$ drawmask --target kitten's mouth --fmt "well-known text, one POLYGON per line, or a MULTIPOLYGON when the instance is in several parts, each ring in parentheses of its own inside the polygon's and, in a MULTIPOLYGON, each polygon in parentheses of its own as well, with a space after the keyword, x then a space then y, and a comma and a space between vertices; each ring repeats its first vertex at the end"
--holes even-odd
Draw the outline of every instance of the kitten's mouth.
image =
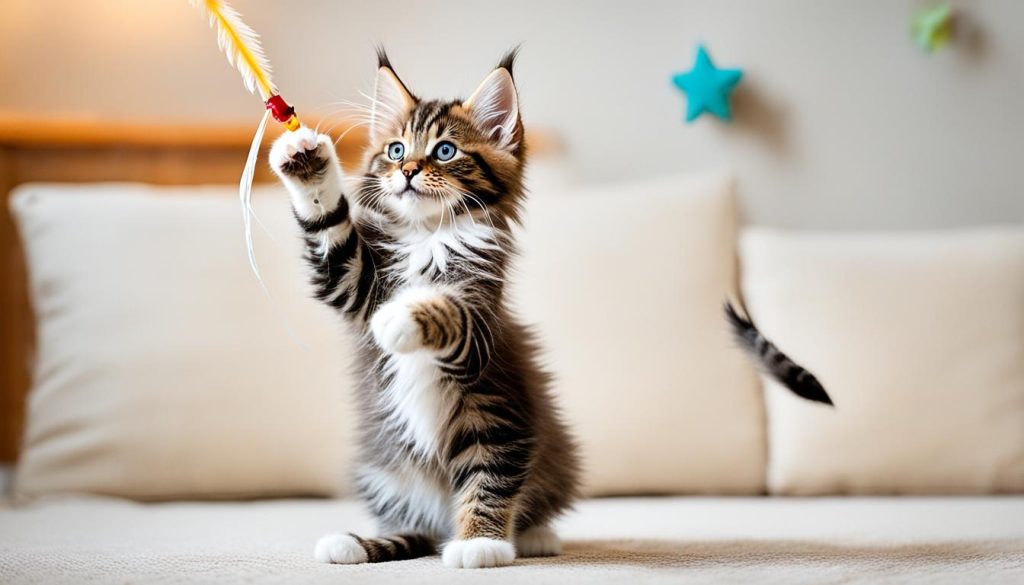
POLYGON ((410 186, 404 189, 395 195, 401 198, 407 195, 419 197, 422 194, 414 188, 410 186))

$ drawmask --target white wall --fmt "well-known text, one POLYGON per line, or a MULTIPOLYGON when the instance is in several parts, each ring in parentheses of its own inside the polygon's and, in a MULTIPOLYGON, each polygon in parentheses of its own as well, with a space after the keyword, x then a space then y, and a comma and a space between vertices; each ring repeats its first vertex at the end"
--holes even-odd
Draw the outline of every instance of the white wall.
MULTIPOLYGON (((817 228, 897 228, 1024 221, 1024 3, 1017 0, 959 1, 968 33, 958 46, 932 57, 921 54, 908 40, 908 17, 918 2, 910 0, 704 0, 558 2, 551 0, 411 2, 407 0, 270 2, 233 1, 263 37, 283 93, 303 111, 329 112, 331 101, 355 98, 372 84, 374 42, 385 42, 396 67, 413 89, 429 96, 467 94, 506 48, 523 41, 518 79, 527 123, 556 128, 567 141, 572 165, 587 182, 724 166, 736 169, 750 219, 759 223, 817 228), (734 101, 736 122, 728 126, 706 118, 691 127, 683 124, 684 99, 669 83, 670 74, 690 67, 695 42, 705 40, 719 65, 745 67, 746 78, 734 101)), ((261 112, 216 51, 211 34, 183 0, 4 0, 0 22, 0 109, 136 118, 255 121, 261 112)))

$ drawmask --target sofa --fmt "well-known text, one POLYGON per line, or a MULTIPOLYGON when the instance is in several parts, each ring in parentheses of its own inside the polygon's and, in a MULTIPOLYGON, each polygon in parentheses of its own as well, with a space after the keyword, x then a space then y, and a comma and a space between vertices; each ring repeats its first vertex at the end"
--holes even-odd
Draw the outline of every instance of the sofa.
POLYGON ((330 565, 313 562, 313 543, 328 531, 374 532, 376 526, 351 489, 355 416, 350 406, 352 342, 335 316, 309 299, 287 203, 275 187, 262 188, 253 199, 260 224, 255 235, 262 284, 250 273, 238 219, 237 196, 222 187, 160 188, 138 184, 22 185, 10 200, 26 252, 38 342, 22 452, 16 466, 3 472, 5 500, 0 507, 0 583, 447 583, 479 581, 502 583, 1015 583, 1024 582, 1024 274, 1024 228, 1008 226, 924 233, 802 233, 741 225, 735 182, 722 172, 591 187, 569 187, 557 181, 534 180, 511 297, 518 311, 537 326, 562 410, 579 442, 585 463, 584 498, 557 526, 566 548, 562 557, 518 560, 510 567, 477 571, 445 569, 437 557, 376 565, 330 565), (803 401, 760 374, 730 338, 720 307, 730 297, 789 355, 813 371, 833 396, 835 408, 803 401))

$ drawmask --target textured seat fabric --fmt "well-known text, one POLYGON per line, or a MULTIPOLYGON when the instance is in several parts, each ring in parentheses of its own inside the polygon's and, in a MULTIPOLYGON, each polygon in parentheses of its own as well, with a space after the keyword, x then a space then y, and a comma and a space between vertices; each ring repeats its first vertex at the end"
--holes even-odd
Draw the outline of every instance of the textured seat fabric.
POLYGON ((374 528, 359 502, 343 500, 286 500, 254 502, 141 504, 111 499, 44 500, 20 509, 0 509, 0 584, 178 583, 260 583, 325 584, 450 583, 485 582, 502 584, 703 583, 929 583, 1024 583, 1024 497, 999 498, 859 498, 855 499, 689 498, 601 499, 584 501, 558 528, 566 542, 566 554, 556 558, 518 560, 510 567, 480 571, 445 569, 437 556, 412 561, 350 566, 317 564, 312 558, 313 543, 322 533, 350 530, 363 533, 374 528))

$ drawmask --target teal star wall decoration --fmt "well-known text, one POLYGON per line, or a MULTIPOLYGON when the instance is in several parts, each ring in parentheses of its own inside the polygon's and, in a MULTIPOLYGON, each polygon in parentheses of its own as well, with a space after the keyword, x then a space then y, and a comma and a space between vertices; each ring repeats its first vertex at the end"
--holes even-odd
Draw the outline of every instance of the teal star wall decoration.
POLYGON ((705 112, 709 112, 726 121, 731 121, 732 117, 729 99, 731 92, 741 80, 743 73, 741 69, 719 69, 714 64, 702 43, 699 47, 693 68, 689 72, 673 75, 672 82, 687 95, 686 121, 690 123, 705 112))
POLYGON ((913 19, 911 25, 911 35, 916 44, 927 53, 932 53, 947 45, 952 37, 954 14, 951 4, 944 3, 920 10, 913 19))

